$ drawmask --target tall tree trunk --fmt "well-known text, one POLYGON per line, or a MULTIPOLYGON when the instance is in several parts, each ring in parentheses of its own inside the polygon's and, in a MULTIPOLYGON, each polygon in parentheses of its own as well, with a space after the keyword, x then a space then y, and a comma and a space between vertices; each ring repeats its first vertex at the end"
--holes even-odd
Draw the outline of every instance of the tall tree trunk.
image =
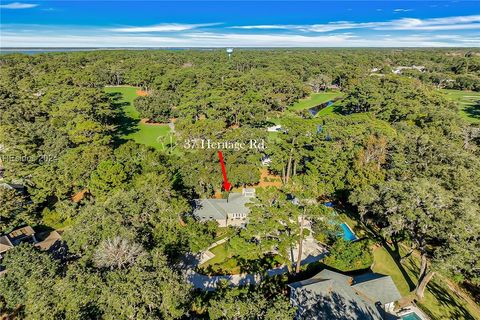
POLYGON ((421 258, 421 263, 419 276, 418 281, 420 283, 424 277, 425 277, 428 265, 428 262, 427 257, 425 253, 422 253, 421 258))
POLYGON ((286 173, 286 182, 288 185, 291 169, 292 159, 292 155, 290 152, 290 155, 288 161, 286 173))
POLYGON ((297 162, 298 162, 295 158, 293 161, 293 170, 292 175, 295 176, 296 176, 297 166, 297 162))
POLYGON ((285 177, 285 166, 282 166, 282 180, 283 184, 286 184, 285 177))
POLYGON ((297 255, 296 268, 295 273, 297 273, 297 275, 300 271, 302 257, 303 247, 303 234, 304 224, 305 208, 303 208, 303 211, 301 217, 299 235, 299 242, 297 255))
POLYGON ((416 290, 416 294, 419 299, 423 299, 425 289, 430 280, 432 279, 435 274, 435 272, 433 271, 431 271, 426 274, 426 275, 421 281, 418 286, 416 290))

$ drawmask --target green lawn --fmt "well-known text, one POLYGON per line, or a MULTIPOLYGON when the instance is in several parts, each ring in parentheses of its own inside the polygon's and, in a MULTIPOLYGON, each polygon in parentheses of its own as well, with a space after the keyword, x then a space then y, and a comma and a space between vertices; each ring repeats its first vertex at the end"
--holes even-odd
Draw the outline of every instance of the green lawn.
POLYGON ((444 89, 440 92, 444 93, 447 98, 457 102, 461 109, 461 116, 473 123, 480 123, 480 92, 444 89))
MULTIPOLYGON (((430 282, 426 289, 424 298, 416 303, 433 319, 480 319, 480 311, 472 301, 467 301, 448 287, 444 280, 443 276, 437 274, 430 282)), ((384 248, 381 247, 374 250, 374 260, 373 271, 378 273, 390 275, 402 295, 408 299, 415 299, 415 294, 409 292, 409 288, 407 282, 392 258, 384 248)), ((420 258, 415 255, 410 255, 402 264, 413 282, 416 283, 416 278, 419 272, 420 258)))
POLYGON ((215 255, 213 258, 200 265, 201 273, 212 275, 234 274, 247 273, 252 272, 251 268, 260 264, 267 268, 272 268, 279 264, 279 259, 276 257, 267 257, 254 261, 250 260, 241 262, 235 257, 236 253, 229 247, 228 241, 208 250, 215 255))
POLYGON ((209 250, 211 252, 215 255, 213 258, 207 261, 199 267, 202 269, 208 274, 240 274, 240 267, 237 262, 237 260, 233 257, 234 253, 230 249, 227 243, 223 243, 209 250))
POLYGON ((380 247, 373 250, 374 260, 372 271, 382 274, 390 275, 396 286, 402 296, 409 296, 410 292, 408 284, 397 266, 394 261, 385 249, 380 247))
POLYGON ((336 101, 338 102, 335 102, 331 105, 327 107, 324 108, 318 112, 315 116, 315 117, 319 117, 333 114, 335 112, 335 108, 340 104, 340 101, 336 101))
POLYGON ((122 122, 122 127, 129 127, 126 133, 122 134, 122 138, 134 140, 135 142, 149 146, 159 150, 163 150, 167 144, 174 140, 172 136, 170 139, 170 128, 166 125, 152 125, 139 123, 141 117, 138 111, 133 104, 134 100, 137 96, 136 91, 139 88, 133 87, 106 87, 105 92, 113 94, 119 93, 122 97, 117 101, 123 106, 121 106, 124 112, 124 118, 122 122))
POLYGON ((290 107, 289 108, 290 110, 294 110, 295 111, 307 109, 321 104, 341 96, 342 94, 341 92, 335 91, 327 91, 329 92, 313 93, 307 98, 299 100, 299 101, 290 107))

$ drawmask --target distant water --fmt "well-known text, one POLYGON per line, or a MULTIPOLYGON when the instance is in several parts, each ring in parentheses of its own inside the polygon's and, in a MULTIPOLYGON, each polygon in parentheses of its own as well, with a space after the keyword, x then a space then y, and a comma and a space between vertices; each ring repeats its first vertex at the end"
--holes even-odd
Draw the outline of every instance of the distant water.
POLYGON ((97 48, 11 48, 3 49, 5 48, 0 48, 0 54, 22 53, 27 54, 38 54, 42 53, 59 52, 71 52, 84 51, 88 51, 101 50, 97 48))
POLYGON ((61 52, 77 52, 88 51, 111 50, 132 50, 136 51, 141 50, 215 50, 211 48, 178 48, 174 47, 170 48, 153 48, 149 47, 129 48, 124 48, 120 47, 118 48, 0 48, 0 54, 7 54, 16 53, 31 54, 29 55, 36 54, 46 53, 61 52))

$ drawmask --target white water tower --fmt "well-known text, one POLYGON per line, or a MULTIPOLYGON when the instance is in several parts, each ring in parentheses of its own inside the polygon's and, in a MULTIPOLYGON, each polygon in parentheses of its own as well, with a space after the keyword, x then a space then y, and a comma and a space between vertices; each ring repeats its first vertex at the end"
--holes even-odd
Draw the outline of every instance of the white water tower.
POLYGON ((230 60, 231 55, 233 52, 233 48, 227 48, 226 51, 228 55, 228 56, 230 60))

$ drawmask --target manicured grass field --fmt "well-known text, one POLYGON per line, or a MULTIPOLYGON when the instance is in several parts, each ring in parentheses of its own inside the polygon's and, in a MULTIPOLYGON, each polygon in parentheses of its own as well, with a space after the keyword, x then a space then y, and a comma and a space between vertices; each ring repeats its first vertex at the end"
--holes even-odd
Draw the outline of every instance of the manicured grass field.
POLYGON ((302 99, 290 107, 289 108, 290 110, 294 110, 294 111, 307 109, 321 104, 341 96, 342 94, 341 92, 335 91, 328 91, 326 92, 316 93, 312 93, 308 98, 302 99))
POLYGON ((117 93, 121 95, 121 97, 118 102, 122 104, 122 108, 124 112, 125 118, 122 125, 127 126, 129 122, 134 124, 129 127, 127 132, 122 136, 125 139, 131 139, 140 144, 146 145, 162 151, 169 142, 170 144, 170 136, 169 138, 170 128, 166 125, 153 125, 140 123, 140 114, 133 104, 134 100, 137 96, 136 91, 139 89, 135 87, 106 87, 105 92, 114 94, 117 93))
MULTIPOLYGON (((433 319, 480 319, 480 312, 478 307, 476 307, 473 301, 468 301, 455 292, 451 290, 445 282, 445 278, 437 273, 427 286, 424 298, 416 303, 433 319)), ((373 250, 374 258, 373 271, 382 274, 390 275, 403 297, 410 299, 415 299, 415 292, 410 293, 408 285, 400 270, 392 258, 384 248, 380 247, 373 250)), ((420 260, 417 254, 413 254, 402 263, 402 264, 413 282, 416 283, 416 278, 419 272, 420 260)))
POLYGON ((337 107, 340 102, 341 101, 338 101, 329 106, 324 108, 318 112, 315 116, 318 117, 329 115, 333 114, 335 112, 335 108, 337 107))
POLYGON ((473 123, 480 123, 480 92, 477 92, 445 89, 440 92, 444 93, 447 98, 457 102, 461 109, 461 116, 467 120, 473 123))

